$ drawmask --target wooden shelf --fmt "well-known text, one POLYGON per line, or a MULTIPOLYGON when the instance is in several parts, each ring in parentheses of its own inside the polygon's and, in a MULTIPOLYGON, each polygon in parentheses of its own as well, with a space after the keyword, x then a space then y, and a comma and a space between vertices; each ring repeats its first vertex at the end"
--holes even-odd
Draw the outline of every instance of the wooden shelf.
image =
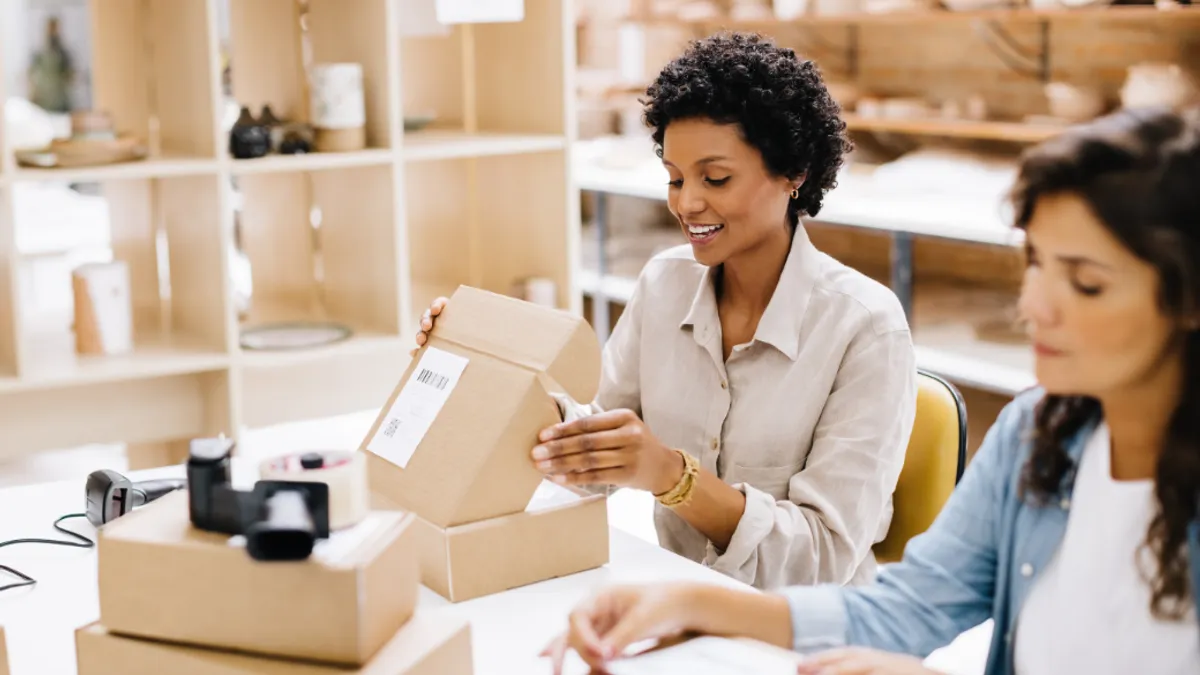
POLYGON ((70 351, 70 344, 61 339, 30 337, 30 350, 19 378, 0 378, 0 394, 24 392, 68 386, 73 387, 226 370, 231 363, 228 353, 203 346, 202 340, 185 336, 169 339, 156 337, 140 340, 130 354, 107 356, 79 356, 70 351))
POLYGON ((188 176, 215 175, 219 169, 216 159, 161 157, 137 161, 101 166, 74 168, 53 168, 49 169, 20 167, 14 171, 11 178, 12 182, 23 181, 66 182, 101 182, 113 180, 126 180, 188 176))
POLYGON ((363 151, 339 153, 312 153, 296 155, 272 155, 260 158, 248 159, 230 159, 233 175, 242 175, 268 173, 318 171, 388 165, 394 161, 395 153, 389 149, 367 149, 363 151))
POLYGON ((450 130, 429 130, 406 133, 403 154, 405 161, 410 162, 534 153, 562 150, 566 147, 565 137, 556 135, 534 135, 487 132, 473 133, 450 130))
POLYGON ((995 121, 979 121, 936 119, 895 119, 863 117, 852 114, 843 114, 843 118, 849 129, 856 131, 866 131, 967 139, 1006 141, 1025 143, 1037 143, 1053 137, 1062 132, 1066 127, 995 121))
POLYGON ((559 285, 560 306, 581 310, 570 258, 577 250, 578 194, 571 181, 566 137, 575 128, 572 77, 576 38, 563 0, 527 0, 522 22, 455 27, 448 38, 405 39, 395 14, 396 0, 309 0, 305 46, 294 0, 230 0, 228 48, 233 101, 258 113, 266 104, 283 120, 311 120, 304 54, 316 62, 353 62, 363 65, 366 148, 360 151, 233 160, 223 124, 222 44, 215 0, 89 0, 95 107, 111 112, 116 127, 145 141, 155 159, 116 165, 60 170, 18 168, 0 129, 0 445, 7 455, 101 441, 168 446, 199 435, 239 435, 242 429, 377 408, 385 402, 407 365, 417 316, 433 297, 418 280, 437 279, 440 294, 463 282, 506 293, 519 278, 549 277, 559 285), (129 264, 137 349, 125 356, 76 358, 69 327, 69 271, 81 246, 129 264), (324 347, 276 352, 242 350, 238 338, 247 267, 251 283, 249 324, 324 316, 354 329, 351 338, 324 347), (11 186, 35 182, 97 182, 104 202, 86 218, 64 207, 56 217, 80 224, 38 245, 38 255, 20 255, 16 227, 37 228, 57 196, 45 186, 22 185, 22 223, 15 223, 11 186), (439 112, 434 129, 404 134, 405 111, 419 115, 431 107, 439 112), (60 298, 52 311, 30 307, 46 287, 60 298))
POLYGON ((668 16, 632 17, 631 20, 649 23, 688 24, 707 26, 719 26, 758 28, 787 25, 820 26, 844 26, 849 25, 880 26, 934 23, 989 21, 1011 22, 1124 21, 1168 21, 1200 19, 1200 7, 1184 6, 1163 11, 1152 6, 1109 6, 1072 9, 1065 8, 1043 9, 1001 9, 962 11, 936 10, 877 13, 856 12, 843 14, 809 15, 790 20, 735 21, 727 17, 685 22, 668 16))

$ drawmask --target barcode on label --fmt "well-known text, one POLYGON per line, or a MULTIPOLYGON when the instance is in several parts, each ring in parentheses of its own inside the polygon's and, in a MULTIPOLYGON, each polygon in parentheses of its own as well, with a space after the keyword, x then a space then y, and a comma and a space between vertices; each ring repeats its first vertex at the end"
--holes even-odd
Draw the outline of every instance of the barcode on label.
POLYGON ((392 438, 400 425, 400 418, 392 418, 388 420, 387 425, 383 432, 386 437, 392 438))
POLYGON ((422 368, 416 380, 423 384, 429 385, 439 390, 444 390, 449 381, 449 378, 434 371, 422 368))

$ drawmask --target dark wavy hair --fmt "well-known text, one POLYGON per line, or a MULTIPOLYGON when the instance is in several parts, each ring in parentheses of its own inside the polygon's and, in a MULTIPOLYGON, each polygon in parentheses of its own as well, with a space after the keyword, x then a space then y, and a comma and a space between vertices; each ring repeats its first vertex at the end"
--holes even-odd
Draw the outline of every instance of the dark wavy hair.
POLYGON ((643 116, 661 157, 665 130, 672 121, 691 118, 705 118, 721 124, 737 124, 745 141, 759 150, 770 173, 791 179, 806 176, 797 198, 791 200, 788 207, 789 222, 795 227, 801 214, 816 216, 826 192, 836 186, 836 179, 844 154, 852 150, 838 104, 831 98, 813 61, 799 59, 793 50, 776 46, 770 39, 756 34, 722 32, 690 43, 684 53, 667 65, 645 92, 643 116))
MULTIPOLYGON (((1178 338, 1183 351, 1184 383, 1178 406, 1171 415, 1155 478, 1157 509, 1144 541, 1157 563, 1156 574, 1147 579, 1152 589, 1151 612, 1161 618, 1181 618, 1190 598, 1186 552, 1186 529, 1200 507, 1200 331, 1193 329, 1200 296, 1200 109, 1183 112, 1156 110, 1125 110, 1071 130, 1031 150, 1023 157, 1013 196, 1017 227, 1027 227, 1039 198, 1049 194, 1068 193, 1082 197, 1100 221, 1126 248, 1158 270, 1160 310, 1184 323, 1178 338)), ((1044 502, 1058 493, 1074 468, 1064 449, 1065 441, 1102 415, 1099 401, 1087 397, 1046 395, 1036 411, 1032 455, 1023 472, 1022 491, 1044 502)))

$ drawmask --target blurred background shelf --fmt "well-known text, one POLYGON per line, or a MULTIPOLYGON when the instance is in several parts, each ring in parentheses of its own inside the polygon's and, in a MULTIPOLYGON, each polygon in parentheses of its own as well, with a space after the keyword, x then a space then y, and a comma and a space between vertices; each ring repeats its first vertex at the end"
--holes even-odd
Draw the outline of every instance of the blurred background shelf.
POLYGON ((377 148, 350 152, 317 152, 294 155, 269 155, 265 157, 250 159, 230 159, 232 175, 246 175, 250 174, 317 171, 376 166, 385 166, 394 163, 394 150, 377 148))
MULTIPOLYGON (((24 146, 13 146, 7 124, 0 124, 0 422, 0 459, 37 451, 100 443, 126 443, 130 453, 171 462, 187 438, 222 433, 235 438, 253 429, 370 410, 383 405, 408 363, 417 318, 436 292, 450 294, 459 282, 511 294, 529 277, 551 282, 557 307, 581 311, 570 260, 578 248, 579 195, 569 177, 568 139, 574 132, 572 2, 527 0, 524 19, 517 23, 466 25, 413 37, 398 0, 308 0, 306 17, 298 0, 72 0, 50 7, 19 0, 19 12, 0 8, 0 33, 7 41, 11 16, 34 24, 62 10, 64 33, 85 38, 79 60, 87 108, 107 111, 116 130, 145 142, 151 159, 75 169, 37 169, 17 166, 15 153, 45 132, 45 126, 17 126, 24 146), (256 117, 266 106, 287 125, 312 120, 309 64, 350 62, 361 66, 365 122, 362 149, 234 159, 229 142, 233 119, 243 107, 256 117), (121 261, 129 268, 135 349, 124 355, 80 356, 74 352, 70 273, 83 263, 121 261), (308 348, 268 351, 241 347, 242 330, 274 322, 327 320, 352 329, 347 339, 308 348), (407 121, 431 108, 438 110, 430 129, 407 131, 407 121)), ((0 43, 0 63, 41 50, 39 24, 18 49, 0 43)), ((27 87, 4 67, 0 103, 27 87)), ((54 129, 71 129, 65 115, 56 115, 54 129)))
POLYGON ((557 135, 533 135, 473 132, 450 130, 425 130, 405 134, 403 158, 409 162, 530 153, 562 150, 567 146, 565 137, 557 135))
POLYGON ((1037 143, 1059 135, 1067 127, 1012 122, 941 119, 896 119, 864 117, 848 113, 843 118, 850 130, 932 136, 951 138, 1037 143))

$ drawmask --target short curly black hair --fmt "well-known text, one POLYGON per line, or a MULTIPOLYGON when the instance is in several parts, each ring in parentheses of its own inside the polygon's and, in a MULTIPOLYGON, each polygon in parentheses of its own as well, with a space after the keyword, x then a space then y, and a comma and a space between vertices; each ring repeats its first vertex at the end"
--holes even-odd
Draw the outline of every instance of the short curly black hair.
POLYGON ((645 92, 643 116, 661 158, 665 130, 672 121, 690 118, 706 118, 722 124, 738 124, 745 140, 762 154, 767 169, 775 175, 791 178, 807 175, 798 197, 789 201, 788 218, 794 227, 802 214, 817 216, 825 193, 834 187, 845 154, 852 150, 838 104, 830 97, 815 63, 799 58, 793 50, 777 46, 771 39, 754 33, 724 32, 691 42, 683 54, 668 64, 645 92))

